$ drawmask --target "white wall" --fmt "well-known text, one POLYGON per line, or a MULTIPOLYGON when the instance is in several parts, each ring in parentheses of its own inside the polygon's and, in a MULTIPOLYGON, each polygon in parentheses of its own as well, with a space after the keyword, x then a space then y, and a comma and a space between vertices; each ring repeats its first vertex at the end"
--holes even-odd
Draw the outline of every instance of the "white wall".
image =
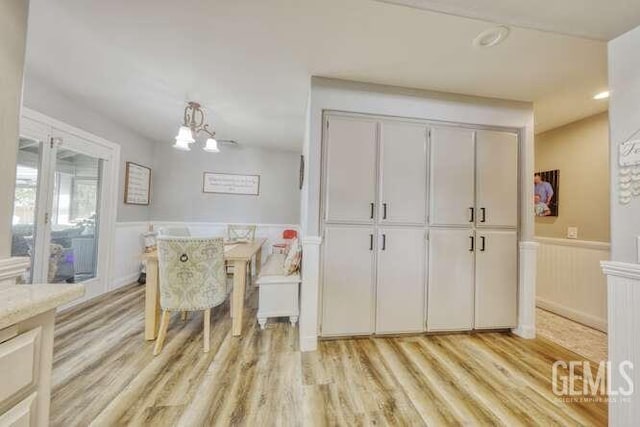
POLYGON ((11 250, 11 227, 13 203, 6 202, 13 199, 16 167, 16 159, 20 109, 26 41, 28 12, 29 2, 25 0, 3 0, 0 4, 0 200, 2 200, 0 207, 0 259, 10 256, 11 250))
MULTIPOLYGON (((300 221, 304 238, 303 279, 301 301, 300 340, 302 350, 314 350, 317 338, 319 275, 319 246, 321 166, 322 113, 326 110, 333 110, 483 125, 508 127, 521 129, 523 140, 521 179, 521 242, 526 243, 533 238, 534 222, 530 202, 533 197, 532 179, 534 154, 533 149, 533 108, 531 103, 515 102, 464 96, 393 87, 341 81, 314 77, 311 82, 311 87, 307 133, 304 143, 303 152, 307 160, 305 182, 302 198, 305 202, 300 221)), ((531 337, 534 331, 535 287, 535 244, 521 245, 521 266, 522 278, 519 287, 519 327, 517 333, 531 337)))
MULTIPOLYGON (((614 391, 625 384, 624 378, 618 373, 618 367, 621 362, 630 361, 634 366, 630 376, 635 386, 635 392, 626 402, 619 398, 609 402, 609 426, 636 426, 640 417, 640 398, 638 392, 640 385, 640 312, 640 267, 636 240, 640 234, 640 197, 634 197, 629 205, 620 205, 619 200, 618 177, 619 145, 640 129, 640 27, 639 27, 611 41, 608 45, 610 104, 609 111, 611 156, 611 230, 612 262, 603 262, 603 269, 607 277, 609 358, 612 364, 612 370, 610 382, 614 391)), ((635 137, 640 140, 640 132, 635 137)))
POLYGON ((25 80, 24 97, 24 106, 46 115, 120 145, 121 149, 117 221, 121 222, 132 221, 145 221, 149 219, 150 213, 150 207, 124 204, 124 182, 125 162, 130 161, 151 167, 152 156, 154 143, 133 131, 118 124, 101 114, 94 111, 86 105, 76 100, 71 99, 50 85, 45 83, 35 76, 27 75, 25 80))
POLYGON ((611 230, 612 260, 617 261, 638 263, 638 250, 636 246, 636 239, 640 234, 640 197, 634 197, 629 205, 621 205, 618 201, 619 196, 618 183, 619 159, 618 146, 636 132, 636 139, 640 139, 640 26, 626 34, 610 42, 608 46, 609 68, 609 88, 612 94, 609 105, 610 136, 611 150, 611 230))
POLYGON ((268 150, 242 146, 236 147, 222 144, 220 153, 207 153, 200 149, 200 142, 196 142, 189 152, 178 151, 171 147, 171 141, 155 144, 153 156, 153 184, 151 208, 151 219, 155 221, 267 223, 276 224, 297 224, 299 220, 300 194, 298 176, 299 172, 300 152, 268 150), (204 171, 226 173, 260 175, 260 188, 258 196, 203 193, 203 175, 204 171))

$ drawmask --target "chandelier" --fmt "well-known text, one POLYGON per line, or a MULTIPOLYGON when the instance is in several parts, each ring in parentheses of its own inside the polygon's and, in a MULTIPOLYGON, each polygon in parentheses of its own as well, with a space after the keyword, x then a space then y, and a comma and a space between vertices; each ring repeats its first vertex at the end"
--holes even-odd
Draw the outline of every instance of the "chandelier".
MULTIPOLYGON (((190 144, 194 143, 197 136, 202 133, 207 135, 207 139, 203 148, 204 151, 216 153, 220 152, 218 142, 215 138, 215 133, 205 121, 205 113, 200 104, 196 102, 189 102, 184 110, 183 123, 180 127, 173 146, 175 148, 182 151, 190 151, 190 144)), ((230 140, 220 141, 221 143, 238 144, 234 141, 230 140)))

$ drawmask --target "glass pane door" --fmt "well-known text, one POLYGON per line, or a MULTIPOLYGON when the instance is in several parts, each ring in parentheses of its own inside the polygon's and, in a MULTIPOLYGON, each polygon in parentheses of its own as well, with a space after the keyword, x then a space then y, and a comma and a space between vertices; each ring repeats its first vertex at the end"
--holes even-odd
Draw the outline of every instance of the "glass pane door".
POLYGON ((59 146, 52 157, 53 161, 52 192, 50 198, 51 208, 48 220, 49 232, 48 261, 46 279, 47 283, 80 282, 96 277, 97 265, 100 194, 103 160, 59 146))
POLYGON ((12 237, 11 256, 29 257, 31 261, 30 265, 23 277, 19 278, 19 283, 31 283, 33 279, 34 261, 36 250, 36 242, 38 198, 38 187, 41 164, 42 148, 43 144, 36 140, 25 138, 20 138, 17 158, 16 181, 12 225, 12 237))

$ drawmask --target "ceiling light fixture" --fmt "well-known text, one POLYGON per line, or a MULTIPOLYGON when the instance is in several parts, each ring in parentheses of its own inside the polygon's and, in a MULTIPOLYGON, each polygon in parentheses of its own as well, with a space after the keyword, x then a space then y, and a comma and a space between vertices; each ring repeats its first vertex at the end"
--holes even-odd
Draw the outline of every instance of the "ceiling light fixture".
MULTIPOLYGON (((218 142, 215 138, 215 132, 209 128, 209 126, 205 121, 205 113, 200 104, 192 101, 187 103, 184 111, 183 122, 179 129, 178 135, 175 138, 174 148, 183 151, 190 151, 190 144, 193 143, 200 132, 209 136, 203 149, 204 151, 217 153, 221 151, 218 146, 218 142)), ((237 144, 237 142, 230 140, 222 141, 231 144, 237 144)))
POLYGON ((597 94, 592 98, 595 100, 603 100, 609 98, 610 94, 610 92, 608 91, 604 91, 597 94))
POLYGON ((510 33, 510 29, 505 26, 496 26, 498 27, 491 28, 484 31, 474 38, 472 43, 474 47, 481 48, 487 48, 495 46, 504 41, 510 33))

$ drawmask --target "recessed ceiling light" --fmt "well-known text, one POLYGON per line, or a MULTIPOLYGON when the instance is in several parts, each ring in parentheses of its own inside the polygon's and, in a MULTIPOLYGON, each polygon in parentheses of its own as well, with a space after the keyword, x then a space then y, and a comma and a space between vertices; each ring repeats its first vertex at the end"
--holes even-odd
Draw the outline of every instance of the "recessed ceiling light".
POLYGON ((604 91, 597 94, 592 98, 596 100, 601 100, 609 98, 610 94, 610 92, 608 91, 604 91))
POLYGON ((474 38, 473 43, 472 41, 473 46, 480 48, 487 48, 495 46, 502 42, 506 39, 510 32, 509 28, 505 26, 498 26, 484 31, 474 38))

